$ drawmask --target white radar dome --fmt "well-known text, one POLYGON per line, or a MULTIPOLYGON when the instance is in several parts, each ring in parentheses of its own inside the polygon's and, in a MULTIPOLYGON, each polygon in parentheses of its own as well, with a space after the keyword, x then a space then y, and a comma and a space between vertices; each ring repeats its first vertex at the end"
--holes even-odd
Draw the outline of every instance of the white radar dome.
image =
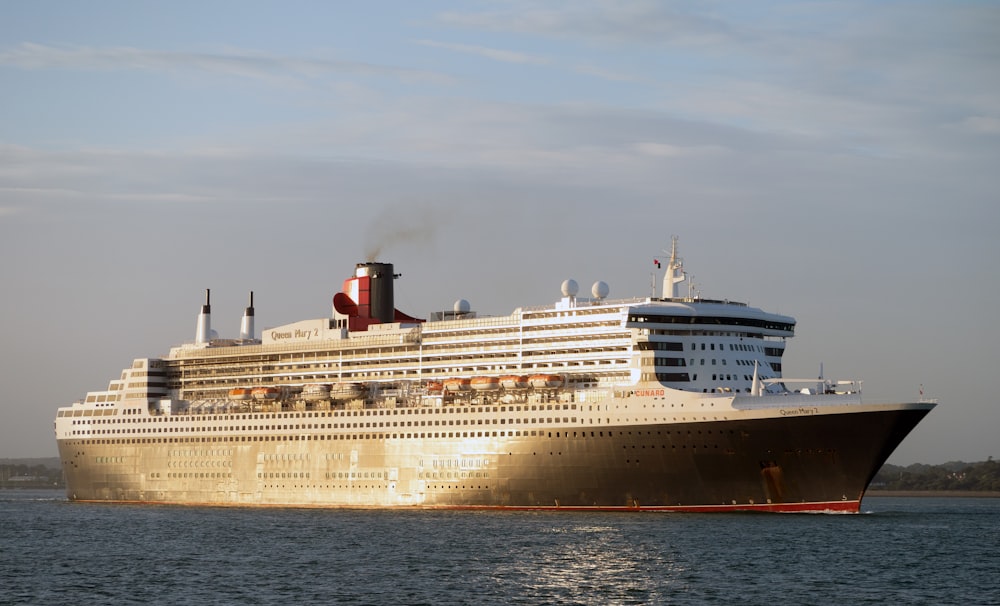
POLYGON ((459 313, 463 314, 471 311, 471 306, 470 302, 464 299, 460 299, 455 302, 453 307, 453 311, 458 314, 459 313))
POLYGON ((574 297, 578 294, 579 290, 579 286, 577 282, 573 279, 567 279, 562 283, 561 288, 562 294, 566 297, 574 297))
POLYGON ((606 282, 602 281, 598 281, 593 284, 592 290, 592 294, 594 298, 599 299, 603 299, 607 297, 610 291, 609 286, 606 282))

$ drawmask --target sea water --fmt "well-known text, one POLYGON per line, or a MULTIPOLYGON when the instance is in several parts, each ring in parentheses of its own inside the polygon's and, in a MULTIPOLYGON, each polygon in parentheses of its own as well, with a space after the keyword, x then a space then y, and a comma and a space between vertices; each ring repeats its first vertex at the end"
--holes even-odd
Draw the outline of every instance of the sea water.
POLYGON ((59 491, 0 490, 0 604, 378 604, 894 604, 1000 604, 1000 498, 865 498, 861 514, 737 514, 421 511, 206 507, 69 503, 59 491))

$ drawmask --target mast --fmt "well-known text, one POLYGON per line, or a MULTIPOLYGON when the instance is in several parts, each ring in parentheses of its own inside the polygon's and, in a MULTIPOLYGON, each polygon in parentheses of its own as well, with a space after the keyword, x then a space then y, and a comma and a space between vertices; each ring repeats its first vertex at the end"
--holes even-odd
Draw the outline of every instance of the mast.
POLYGON ((672 245, 668 264, 663 281, 662 290, 662 298, 667 299, 678 298, 677 285, 685 280, 686 274, 684 273, 682 260, 677 257, 677 246, 678 236, 672 236, 672 245))

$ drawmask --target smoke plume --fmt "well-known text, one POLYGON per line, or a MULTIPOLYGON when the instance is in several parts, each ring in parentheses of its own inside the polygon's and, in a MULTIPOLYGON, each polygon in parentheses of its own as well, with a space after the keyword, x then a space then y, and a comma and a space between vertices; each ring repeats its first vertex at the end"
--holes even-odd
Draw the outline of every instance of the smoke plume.
POLYGON ((447 222, 449 215, 442 210, 422 204, 400 204, 386 208, 375 217, 367 232, 366 238, 367 244, 365 258, 367 262, 376 262, 385 250, 399 244, 410 244, 425 245, 433 241, 438 230, 447 222))

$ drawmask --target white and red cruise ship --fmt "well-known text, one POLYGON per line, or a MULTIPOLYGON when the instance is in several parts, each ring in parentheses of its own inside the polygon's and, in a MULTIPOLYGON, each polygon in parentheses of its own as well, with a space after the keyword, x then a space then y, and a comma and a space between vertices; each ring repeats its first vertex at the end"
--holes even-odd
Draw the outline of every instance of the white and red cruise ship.
POLYGON ((575 281, 563 282, 562 298, 551 305, 519 308, 507 316, 479 317, 464 300, 422 321, 394 308, 394 266, 378 262, 361 263, 333 299, 332 317, 297 322, 255 334, 253 296, 244 314, 239 339, 214 339, 208 295, 198 318, 195 342, 171 349, 165 357, 138 358, 102 391, 89 392, 83 400, 57 410, 55 432, 70 500, 261 506, 380 507, 723 511, 857 511, 870 480, 905 436, 935 406, 934 402, 866 403, 857 381, 792 380, 782 376, 782 358, 796 320, 739 303, 679 296, 678 288, 685 278, 675 240, 663 279, 663 296, 611 301, 606 283, 596 282, 589 298, 579 297, 575 281))

